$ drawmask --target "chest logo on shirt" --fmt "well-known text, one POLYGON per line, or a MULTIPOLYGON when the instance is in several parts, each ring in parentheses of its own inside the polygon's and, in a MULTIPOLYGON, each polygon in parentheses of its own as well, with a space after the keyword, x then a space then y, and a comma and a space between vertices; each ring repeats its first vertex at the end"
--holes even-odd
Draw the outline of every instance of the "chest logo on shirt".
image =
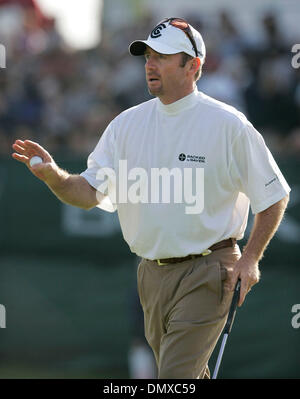
POLYGON ((178 159, 183 162, 183 161, 192 162, 196 162, 205 163, 206 161, 205 156, 193 155, 187 155, 183 153, 181 153, 180 155, 179 153, 178 159))

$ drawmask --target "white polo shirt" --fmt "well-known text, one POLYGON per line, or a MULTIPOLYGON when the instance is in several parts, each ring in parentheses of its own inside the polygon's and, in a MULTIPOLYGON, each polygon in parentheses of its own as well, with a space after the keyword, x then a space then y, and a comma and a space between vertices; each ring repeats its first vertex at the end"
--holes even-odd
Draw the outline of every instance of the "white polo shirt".
POLYGON ((94 150, 88 157, 87 168, 81 175, 95 188, 104 193, 108 194, 98 207, 108 211, 117 210, 123 235, 131 250, 139 256, 149 259, 160 259, 201 253, 215 243, 230 237, 243 238, 248 218, 249 203, 254 214, 263 211, 286 196, 290 189, 261 136, 243 114, 235 109, 204 94, 195 89, 193 93, 169 105, 165 105, 156 98, 124 111, 109 124, 94 150), (154 203, 151 197, 151 175, 153 168, 177 171, 182 178, 182 191, 193 188, 199 202, 198 213, 187 213, 188 200, 182 194, 183 201, 179 204, 175 192, 180 189, 180 185, 175 187, 175 178, 170 180, 170 203, 163 202, 162 191, 167 182, 161 183, 159 200, 154 203), (138 195, 144 192, 140 202, 125 201, 118 196, 118 179, 120 175, 120 160, 125 164, 128 172, 128 189, 138 195), (109 180, 109 191, 103 190, 103 180, 97 174, 101 168, 111 168, 116 174, 117 180, 112 176, 109 180), (145 171, 145 176, 139 176, 134 168, 139 168, 145 171), (192 176, 192 180, 186 179, 188 186, 184 185, 184 176, 192 176), (144 183, 139 185, 143 190, 136 190, 139 181, 144 183), (189 170, 190 175, 185 175, 185 170, 189 170), (112 203, 116 192, 116 203, 112 203))

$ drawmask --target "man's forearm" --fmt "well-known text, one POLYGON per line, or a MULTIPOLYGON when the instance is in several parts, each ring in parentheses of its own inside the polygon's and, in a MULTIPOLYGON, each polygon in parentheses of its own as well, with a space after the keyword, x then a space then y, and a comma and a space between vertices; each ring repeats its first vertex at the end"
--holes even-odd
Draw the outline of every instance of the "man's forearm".
POLYGON ((289 200, 289 194, 281 200, 260 213, 256 214, 250 236, 248 241, 246 245, 243 250, 243 258, 249 258, 254 260, 258 262, 263 256, 264 251, 277 230, 283 217, 286 208, 289 200))
POLYGON ((79 207, 85 209, 90 209, 98 204, 98 202, 96 194, 96 190, 92 187, 89 184, 82 176, 78 175, 72 175, 58 167, 56 177, 45 182, 50 189, 56 196, 59 199, 63 202, 67 204, 79 207))

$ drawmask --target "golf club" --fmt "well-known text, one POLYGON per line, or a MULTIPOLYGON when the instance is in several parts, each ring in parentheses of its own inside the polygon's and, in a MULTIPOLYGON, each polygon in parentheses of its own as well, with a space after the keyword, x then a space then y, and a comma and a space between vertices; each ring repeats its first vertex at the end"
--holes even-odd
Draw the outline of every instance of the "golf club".
POLYGON ((215 368, 212 379, 216 379, 224 351, 227 339, 232 327, 233 322, 235 317, 236 311, 237 306, 240 295, 240 289, 241 281, 242 280, 238 279, 235 288, 230 308, 226 323, 223 332, 223 337, 221 346, 217 360, 215 368))

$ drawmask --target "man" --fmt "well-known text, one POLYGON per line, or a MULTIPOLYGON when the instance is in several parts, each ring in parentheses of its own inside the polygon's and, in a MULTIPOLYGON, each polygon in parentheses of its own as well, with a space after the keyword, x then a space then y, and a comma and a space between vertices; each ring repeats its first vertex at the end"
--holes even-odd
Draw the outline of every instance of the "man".
POLYGON ((196 90, 196 83, 205 59, 205 46, 200 34, 183 19, 171 18, 163 21, 153 29, 146 41, 134 41, 129 48, 131 55, 144 55, 146 78, 149 91, 155 98, 123 112, 110 123, 88 160, 88 168, 80 175, 71 175, 58 167, 48 152, 36 143, 26 140, 15 140, 13 157, 27 165, 33 174, 45 182, 57 197, 65 203, 87 209, 97 206, 108 211, 117 209, 124 238, 132 251, 142 258, 138 271, 138 289, 144 313, 145 334, 156 358, 159 378, 209 378, 208 361, 224 326, 237 279, 241 278, 240 306, 253 285, 259 281, 260 274, 258 265, 264 251, 279 225, 287 205, 290 189, 262 138, 245 116, 232 107, 217 101, 196 90), (171 183, 165 180, 151 186, 151 201, 149 201, 148 183, 159 169, 161 176, 167 171, 173 176, 174 200, 164 201, 159 198, 160 189, 171 188, 171 183), (236 242, 244 236, 250 203, 256 218, 247 244, 241 253, 236 242), (189 207, 177 197, 184 192, 186 202, 191 203, 186 193, 196 185, 197 194, 193 197, 197 206, 189 207), (137 169, 141 175, 139 190, 125 186, 138 175, 137 169), (34 155, 41 156, 43 163, 30 167, 29 160, 34 155), (128 180, 123 178, 129 170, 128 180))

